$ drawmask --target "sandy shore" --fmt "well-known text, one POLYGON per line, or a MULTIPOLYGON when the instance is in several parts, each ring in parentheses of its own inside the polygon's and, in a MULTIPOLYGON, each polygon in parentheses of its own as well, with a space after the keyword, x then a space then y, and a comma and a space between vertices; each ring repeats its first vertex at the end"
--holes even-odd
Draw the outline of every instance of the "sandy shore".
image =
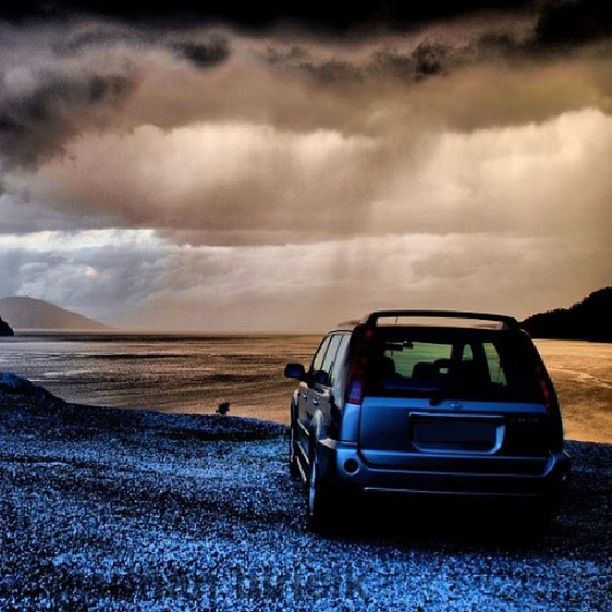
POLYGON ((607 509, 612 482, 610 446, 571 442, 567 446, 574 459, 574 478, 565 505, 551 532, 541 538, 522 540, 505 524, 483 530, 480 524, 466 525, 447 511, 433 523, 417 513, 390 519, 386 511, 371 531, 357 528, 333 538, 317 537, 305 531, 302 488, 287 476, 285 427, 273 423, 228 417, 172 415, 70 405, 39 391, 32 395, 0 394, 0 506, 3 524, 0 534, 0 609, 225 609, 229 610, 458 608, 463 609, 605 609, 608 603, 610 542, 607 509))
POLYGON ((555 385, 563 415, 565 434, 568 439, 612 443, 612 343, 594 343, 579 341, 537 340, 536 343, 555 385))

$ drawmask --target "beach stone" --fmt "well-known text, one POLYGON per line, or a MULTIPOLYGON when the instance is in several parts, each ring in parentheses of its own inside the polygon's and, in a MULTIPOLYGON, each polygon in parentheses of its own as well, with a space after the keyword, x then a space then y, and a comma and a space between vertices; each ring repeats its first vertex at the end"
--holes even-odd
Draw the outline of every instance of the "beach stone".
POLYGON ((44 388, 36 385, 27 379, 10 372, 0 372, 0 407, 6 410, 9 404, 16 401, 24 400, 29 402, 29 406, 35 411, 44 411, 48 413, 64 406, 64 401, 51 393, 44 388))
POLYGON ((11 372, 0 372, 0 389, 8 393, 31 394, 35 391, 36 387, 30 381, 11 372))

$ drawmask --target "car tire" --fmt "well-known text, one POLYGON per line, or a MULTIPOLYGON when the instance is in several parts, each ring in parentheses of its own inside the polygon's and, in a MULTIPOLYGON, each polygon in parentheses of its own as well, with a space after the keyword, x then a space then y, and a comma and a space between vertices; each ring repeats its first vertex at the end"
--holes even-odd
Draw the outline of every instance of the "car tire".
POLYGON ((329 488, 326 480, 320 472, 320 467, 315 454, 312 455, 307 491, 307 522, 309 530, 318 533, 322 533, 329 532, 333 526, 333 497, 329 488))

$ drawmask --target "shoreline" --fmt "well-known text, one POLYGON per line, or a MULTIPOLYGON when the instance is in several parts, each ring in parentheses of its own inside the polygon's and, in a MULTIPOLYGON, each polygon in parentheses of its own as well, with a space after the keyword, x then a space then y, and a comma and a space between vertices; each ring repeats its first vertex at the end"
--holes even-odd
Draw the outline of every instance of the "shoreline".
POLYGON ((54 395, 42 387, 24 379, 22 385, 14 392, 7 391, 3 386, 0 377, 0 415, 8 410, 24 410, 35 416, 53 418, 54 427, 83 427, 87 429, 99 428, 113 431, 122 428, 149 430, 160 429, 177 435, 190 433, 195 439, 208 440, 223 439, 235 441, 261 439, 269 439, 283 436, 287 429, 285 425, 269 420, 241 416, 209 414, 171 413, 144 408, 126 408, 68 402, 54 395))
MULTIPOLYGON (((319 339, 312 336, 299 336, 290 341, 280 337, 218 337, 214 339, 188 339, 150 338, 140 341, 136 336, 121 342, 102 334, 92 340, 79 334, 68 339, 64 336, 23 337, 0 343, 0 371, 9 370, 45 386, 54 393, 76 404, 119 407, 130 410, 147 408, 164 413, 191 414, 212 413, 221 402, 231 402, 230 414, 269 420, 288 425, 289 399, 295 385, 282 377, 282 370, 286 362, 308 362, 319 339)), ((576 341, 538 340, 537 345, 555 384, 563 416, 566 437, 570 439, 609 443, 612 437, 612 344, 602 345, 576 341)))
MULTIPOLYGON (((74 402, 66 401, 53 395, 35 381, 32 385, 59 402, 77 418, 78 414, 93 414, 99 417, 103 415, 118 422, 141 420, 142 425, 146 426, 148 422, 156 422, 159 426, 167 418, 169 426, 173 419, 178 423, 183 422, 186 427, 206 427, 207 423, 215 421, 228 424, 242 422, 246 425, 250 423, 265 425, 274 430, 280 435, 288 430, 288 423, 281 419, 265 418, 240 414, 222 415, 217 414, 212 408, 210 412, 191 411, 182 409, 163 410, 153 407, 109 406, 93 403, 74 402)), ((608 431, 603 429, 600 436, 591 437, 589 432, 593 428, 587 426, 582 429, 579 423, 564 416, 565 431, 567 430, 566 421, 570 420, 574 434, 581 430, 586 432, 582 435, 564 435, 564 442, 580 442, 594 444, 612 445, 612 441, 608 439, 608 431)), ((271 412, 263 407, 258 407, 250 411, 271 412)), ((0 386, 0 411, 2 399, 7 399, 0 386)), ((609 418, 604 408, 602 418, 609 418)))

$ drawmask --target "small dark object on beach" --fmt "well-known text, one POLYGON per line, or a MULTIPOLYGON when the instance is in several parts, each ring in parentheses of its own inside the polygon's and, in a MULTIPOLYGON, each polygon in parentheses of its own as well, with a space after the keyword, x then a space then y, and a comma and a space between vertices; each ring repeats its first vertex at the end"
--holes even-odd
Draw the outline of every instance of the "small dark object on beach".
POLYGON ((219 403, 216 413, 221 415, 225 415, 229 412, 230 408, 230 402, 224 402, 220 404, 219 403))

